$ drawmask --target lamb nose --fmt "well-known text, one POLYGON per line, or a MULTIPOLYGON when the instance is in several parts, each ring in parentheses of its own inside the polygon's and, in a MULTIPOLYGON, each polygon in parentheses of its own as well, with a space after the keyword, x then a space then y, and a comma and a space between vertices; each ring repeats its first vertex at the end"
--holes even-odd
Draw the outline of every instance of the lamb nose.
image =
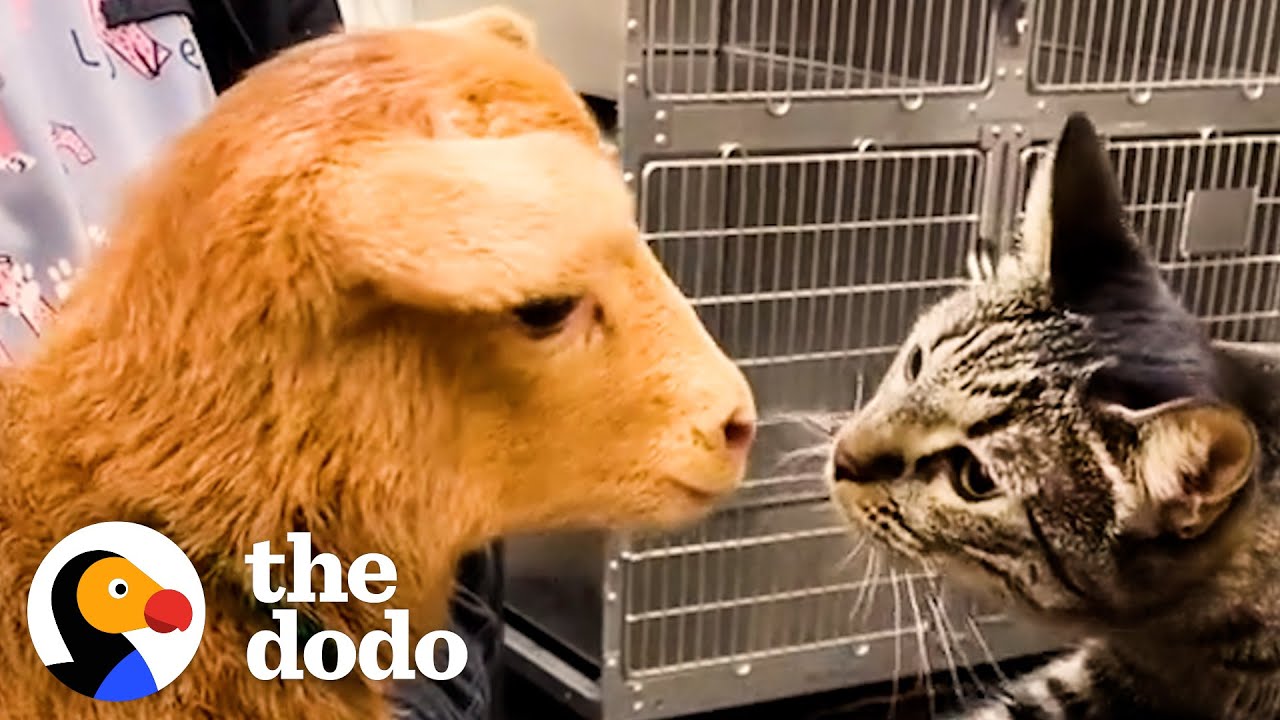
POLYGON ((756 427, 755 418, 740 410, 734 413, 725 423, 723 430, 727 449, 732 453, 745 456, 748 452, 755 438, 756 427))

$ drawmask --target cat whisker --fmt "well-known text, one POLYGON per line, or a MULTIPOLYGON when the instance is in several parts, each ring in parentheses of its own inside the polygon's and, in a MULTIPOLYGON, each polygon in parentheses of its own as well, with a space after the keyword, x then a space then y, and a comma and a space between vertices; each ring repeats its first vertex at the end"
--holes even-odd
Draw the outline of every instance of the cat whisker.
POLYGON ((771 415, 767 418, 767 422, 775 422, 795 425, 827 438, 833 437, 839 429, 852 414, 848 412, 831 412, 825 413, 803 412, 780 412, 771 415))
POLYGON ((901 599, 899 591, 899 578, 896 568, 890 567, 890 578, 894 603, 893 612, 894 660, 892 675, 892 691, 890 699, 888 716, 889 720, 894 720, 897 702, 900 690, 900 677, 902 669, 902 639, 903 627, 901 615, 901 599))
POLYGON ((915 624, 917 647, 919 658, 917 669, 917 680, 923 679, 929 703, 929 713, 931 718, 936 716, 936 696, 932 678, 931 658, 926 637, 927 624, 922 614, 916 592, 914 579, 909 575, 905 578, 906 593, 915 617, 915 624))
POLYGON ((930 596, 927 600, 931 607, 931 611, 938 625, 939 635, 943 642, 943 649, 950 664, 957 697, 963 708, 968 705, 958 674, 958 669, 954 654, 959 655, 965 671, 981 695, 985 697, 989 695, 988 688, 975 669, 975 664, 964 648, 964 643, 954 626, 946 609, 945 596, 932 562, 926 559, 921 559, 921 566, 926 569, 928 580, 930 596))
POLYGON ((816 460, 825 459, 831 452, 831 446, 829 442, 800 448, 789 451, 781 455, 776 464, 781 469, 788 469, 804 463, 811 463, 816 460))
POLYGON ((959 667, 955 656, 958 652, 962 657, 966 669, 980 690, 985 695, 985 688, 972 669, 971 664, 963 649, 963 645, 957 637, 947 617, 941 601, 937 596, 925 599, 933 617, 942 649, 947 661, 955 695, 961 706, 967 709, 968 703, 963 690, 963 684, 960 678, 959 667))
POLYGON ((847 569, 864 549, 868 546, 869 535, 862 535, 856 542, 854 546, 846 556, 836 564, 835 572, 841 573, 847 569))
POLYGON ((873 548, 867 555, 862 576, 858 583, 858 590, 848 614, 848 620, 852 623, 866 601, 875 572, 875 568, 878 552, 873 548))
POLYGON ((999 683, 1003 685, 1008 685, 1010 681, 1009 677, 1005 674, 990 648, 983 633, 972 615, 966 617, 968 627, 975 640, 979 645, 983 653, 986 660, 992 667, 997 676, 999 683))
MULTIPOLYGON (((869 601, 863 608, 860 618, 860 622, 865 626, 869 621, 879 596, 881 584, 874 579, 871 579, 868 584, 870 592, 868 597, 869 601)), ((875 557, 875 563, 874 568, 871 574, 871 578, 878 578, 882 576, 885 562, 885 555, 882 553, 877 553, 875 557)))
POLYGON ((879 583, 877 579, 880 573, 881 561, 881 555, 878 549, 871 549, 860 583, 859 591, 850 614, 851 620, 862 611, 858 621, 861 625, 865 625, 870 614, 870 609, 874 605, 879 583))

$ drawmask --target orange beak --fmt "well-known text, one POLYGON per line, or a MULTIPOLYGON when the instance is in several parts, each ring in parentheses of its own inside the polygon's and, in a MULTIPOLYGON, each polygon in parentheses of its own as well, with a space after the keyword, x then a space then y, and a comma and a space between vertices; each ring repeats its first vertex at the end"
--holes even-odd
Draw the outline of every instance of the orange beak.
POLYGON ((157 632, 166 633, 176 630, 186 630, 190 625, 192 618, 192 608, 186 597, 176 590, 164 589, 151 596, 144 607, 144 617, 148 627, 157 632))

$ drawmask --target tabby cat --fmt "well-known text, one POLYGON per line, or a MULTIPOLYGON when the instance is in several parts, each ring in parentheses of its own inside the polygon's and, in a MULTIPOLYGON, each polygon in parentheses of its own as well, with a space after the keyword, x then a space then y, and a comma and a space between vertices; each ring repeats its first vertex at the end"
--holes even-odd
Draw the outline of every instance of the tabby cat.
POLYGON ((837 432, 828 468, 834 499, 848 520, 898 552, 931 561, 948 573, 1007 596, 1038 620, 1088 638, 1074 649, 966 711, 969 718, 1264 720, 1280 717, 1280 355, 1256 348, 1213 343, 1174 297, 1126 224, 1121 195, 1103 143, 1085 115, 1069 118, 1050 161, 1041 164, 1030 192, 1020 248, 1002 260, 994 273, 933 307, 920 318, 872 399, 837 432))

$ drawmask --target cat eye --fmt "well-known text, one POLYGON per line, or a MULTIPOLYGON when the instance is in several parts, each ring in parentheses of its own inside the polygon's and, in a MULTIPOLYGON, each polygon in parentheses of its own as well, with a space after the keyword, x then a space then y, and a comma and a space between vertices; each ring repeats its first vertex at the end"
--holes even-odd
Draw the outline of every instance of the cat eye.
POLYGON ((515 308, 513 312, 516 318, 534 338, 543 338, 552 335, 559 331, 566 320, 580 304, 581 297, 562 297, 542 298, 523 304, 515 308))
POLYGON ((914 381, 919 375, 922 369, 923 361, 923 353, 920 346, 914 346, 908 355, 905 367, 906 378, 908 382, 914 381))
POLYGON ((985 471, 980 462, 966 449, 957 447, 947 452, 947 459, 951 467, 950 477, 953 490, 967 502, 981 502, 1001 495, 1001 490, 985 471))

